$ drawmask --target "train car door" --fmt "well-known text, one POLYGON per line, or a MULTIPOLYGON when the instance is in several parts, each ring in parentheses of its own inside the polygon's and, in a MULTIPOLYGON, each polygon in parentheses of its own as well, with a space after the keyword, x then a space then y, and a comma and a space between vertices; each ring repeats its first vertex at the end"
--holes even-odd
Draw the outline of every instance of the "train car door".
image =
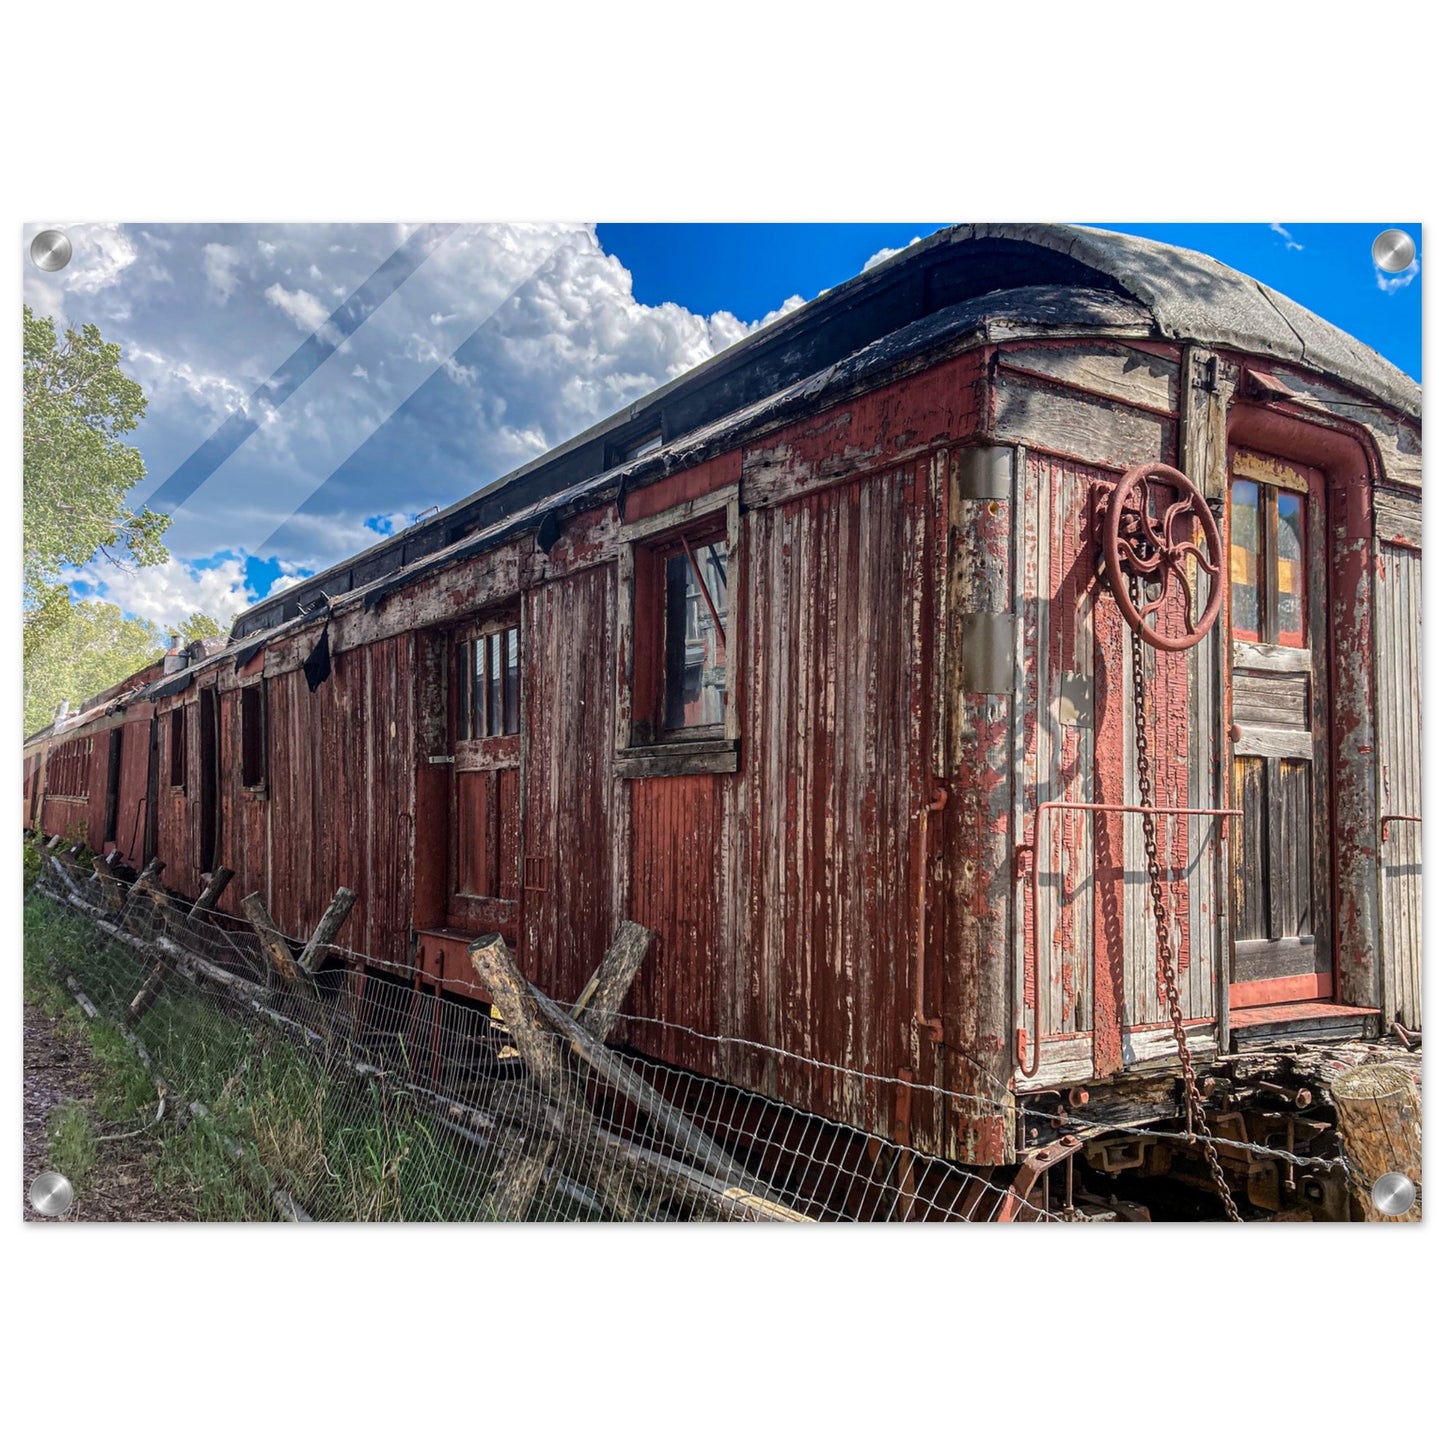
POLYGON ((117 843, 119 823, 119 807, 125 727, 122 722, 110 731, 105 816, 103 835, 104 845, 108 848, 117 843))
POLYGON ((515 610, 456 631, 451 649, 452 746, 451 837, 446 925, 470 933, 499 932, 515 950, 519 932, 520 859, 519 781, 521 709, 520 627, 515 610))
POLYGON ((1334 992, 1330 916, 1330 828, 1326 522, 1323 477, 1318 471, 1242 451, 1232 452, 1229 514, 1231 711, 1234 805, 1244 814, 1232 836, 1233 961, 1230 1008, 1332 998, 1334 992))
POLYGON ((205 873, 213 871, 217 866, 220 841, 220 818, 221 796, 219 766, 219 711, 216 687, 204 687, 199 691, 199 759, 198 872, 205 873))

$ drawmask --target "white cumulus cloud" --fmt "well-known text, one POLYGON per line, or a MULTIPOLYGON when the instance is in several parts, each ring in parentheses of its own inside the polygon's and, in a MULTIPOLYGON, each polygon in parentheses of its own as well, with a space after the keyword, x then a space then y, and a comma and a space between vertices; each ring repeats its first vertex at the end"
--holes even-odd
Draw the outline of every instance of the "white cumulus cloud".
MULTIPOLYGON (((865 263, 863 270, 868 271, 904 250, 908 247, 885 247, 875 252, 865 263)), ((916 243, 920 238, 916 235, 908 245, 916 243)))
POLYGON ((209 243, 203 247, 203 265, 208 282, 213 292, 224 305, 238 285, 237 269, 241 260, 240 252, 236 248, 220 243, 209 243))
POLYGON ((1417 256, 1405 270, 1395 273, 1387 272, 1376 264, 1375 268, 1376 285, 1382 292, 1393 293, 1411 285, 1420 273, 1419 257, 1417 256))
POLYGON ((85 583, 109 602, 119 605, 124 611, 167 627, 180 627, 191 614, 199 611, 226 625, 234 615, 252 604, 254 598, 245 584, 243 557, 227 557, 203 564, 193 564, 173 556, 162 564, 128 571, 94 564, 71 572, 64 580, 85 583))
POLYGON ((330 315, 330 309, 313 294, 303 289, 290 291, 278 282, 270 286, 264 293, 266 299, 291 319, 300 330, 308 333, 324 331, 330 315))

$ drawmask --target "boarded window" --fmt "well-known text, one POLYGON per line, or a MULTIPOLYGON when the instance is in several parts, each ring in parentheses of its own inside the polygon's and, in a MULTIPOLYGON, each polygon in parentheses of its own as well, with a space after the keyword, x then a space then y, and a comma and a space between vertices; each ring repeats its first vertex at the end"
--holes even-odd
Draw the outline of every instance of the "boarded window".
POLYGON ((684 542, 664 558, 664 609, 662 727, 667 732, 696 729, 720 729, 724 720, 727 689, 726 625, 727 585, 725 548, 720 538, 707 541, 684 542))
POLYGON ((489 632, 460 644, 458 656, 459 697, 459 737, 463 739, 482 739, 513 735, 520 731, 520 629, 514 625, 489 632))
POLYGON ((59 745, 52 751, 47 769, 47 790, 52 796, 84 800, 88 799, 89 768, 92 740, 88 737, 68 741, 59 745))
POLYGON ((461 772, 458 776, 458 839, 457 886, 459 893, 484 898, 516 899, 518 892, 518 769, 511 767, 461 772))
POLYGON ((178 706, 170 715, 169 742, 169 779, 171 787, 184 787, 186 782, 186 709, 178 706))
POLYGON ((265 737, 263 691, 260 685, 244 688, 240 694, 241 724, 241 743, 240 756, 242 785, 249 788, 260 787, 265 784, 265 737))

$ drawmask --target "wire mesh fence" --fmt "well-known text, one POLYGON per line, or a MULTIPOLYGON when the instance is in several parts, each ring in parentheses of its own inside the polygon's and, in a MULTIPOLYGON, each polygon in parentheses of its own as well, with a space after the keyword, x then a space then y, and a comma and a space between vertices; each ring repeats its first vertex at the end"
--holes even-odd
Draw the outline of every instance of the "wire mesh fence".
MULTIPOLYGON (((628 1015, 620 1006, 650 934, 626 923, 581 1000, 547 1000, 523 978, 500 941, 472 953, 483 984, 474 1000, 444 992, 414 969, 329 944, 329 966, 307 973, 284 942, 216 908, 180 902, 142 880, 128 887, 64 854, 47 853, 27 906, 51 910, 68 931, 50 961, 67 986, 130 1041, 164 1101, 155 1128, 162 1159, 206 1179, 203 1211, 208 1217, 373 1220, 1071 1221, 1149 1216, 1091 1209, 1075 1197, 1072 1157, 1062 1169, 1044 1147, 1022 1152, 1016 1172, 972 1169, 746 1088, 639 1054, 611 1038, 674 1039, 670 1057, 741 1057, 822 1085, 802 1097, 846 1090, 865 1117, 888 1118, 899 1080, 819 1062, 743 1039, 712 1037, 679 1023, 628 1015)), ((1280 1115, 1286 1132, 1252 1139, 1243 1128, 1220 1147, 1240 1181, 1328 1176, 1366 1200, 1380 1163, 1399 1154, 1398 1126, 1351 1159, 1333 1129, 1280 1115)), ((1005 1125, 1099 1132, 1089 1121, 1014 1101, 1005 1125)), ((1004 1111, 998 1100, 910 1084, 936 1108, 965 1104, 977 1116, 1004 1111)), ((1116 1122, 1110 1136, 1155 1146, 1167 1125, 1116 1122)))
MULTIPOLYGON (((32 907, 55 911, 68 931, 51 964, 68 986, 131 1040, 165 1101, 155 1129, 161 1155, 215 1176, 203 1196, 209 1217, 368 1220, 1046 1221, 1081 1217, 1048 1181, 1024 1194, 969 1169, 740 1088, 606 1046, 604 1035, 620 1020, 666 1030, 666 1021, 634 1019, 612 1007, 606 1018, 530 992, 511 1031, 488 1005, 423 989, 404 969, 355 959, 312 976, 283 977, 258 935, 222 912, 179 907, 157 890, 120 891, 85 869, 55 857, 32 891, 32 907)), ((856 1073, 850 1081, 859 1090, 896 1088, 897 1081, 856 1073)), ((794 1067, 829 1067, 790 1056, 794 1067)))

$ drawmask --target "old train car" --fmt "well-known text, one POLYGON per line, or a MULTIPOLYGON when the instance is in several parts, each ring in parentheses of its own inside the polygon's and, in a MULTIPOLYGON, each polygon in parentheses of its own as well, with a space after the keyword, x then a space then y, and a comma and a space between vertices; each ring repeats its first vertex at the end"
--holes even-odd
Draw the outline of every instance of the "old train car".
MULTIPOLYGON (((482 930, 503 932, 532 980, 555 998, 576 996, 622 917, 657 931, 627 1011, 680 1028, 633 1024, 626 1041, 649 1056, 973 1166, 1010 1164, 1025 1138, 1011 1111, 1021 1097, 1065 1095, 1135 1120, 1173 1113, 1180 1066, 1162 931, 1183 1034, 1197 1062, 1248 1038, 1371 1035, 1395 1020, 1418 1027, 1420 986, 1420 388, 1370 350, 1283 297, 1203 256, 1143 240, 1065 226, 976 225, 940 232, 812 302, 507 478, 239 617, 224 650, 141 690, 119 715, 155 736, 149 784, 155 831, 145 846, 187 896, 223 861, 293 937, 306 937, 339 884, 359 894, 341 943, 418 987, 476 996, 465 943, 482 930), (855 1086, 858 1074, 898 1080, 894 1097, 855 1086)), ((34 743, 52 772, 94 723, 34 743)), ((41 773, 45 829, 59 829, 73 803, 41 773)))
POLYGON ((138 868, 155 850, 155 822, 150 783, 155 745, 152 705, 142 695, 161 675, 166 663, 160 661, 110 688, 25 741, 23 749, 24 827, 85 843, 98 852, 114 854, 125 867, 138 868))

